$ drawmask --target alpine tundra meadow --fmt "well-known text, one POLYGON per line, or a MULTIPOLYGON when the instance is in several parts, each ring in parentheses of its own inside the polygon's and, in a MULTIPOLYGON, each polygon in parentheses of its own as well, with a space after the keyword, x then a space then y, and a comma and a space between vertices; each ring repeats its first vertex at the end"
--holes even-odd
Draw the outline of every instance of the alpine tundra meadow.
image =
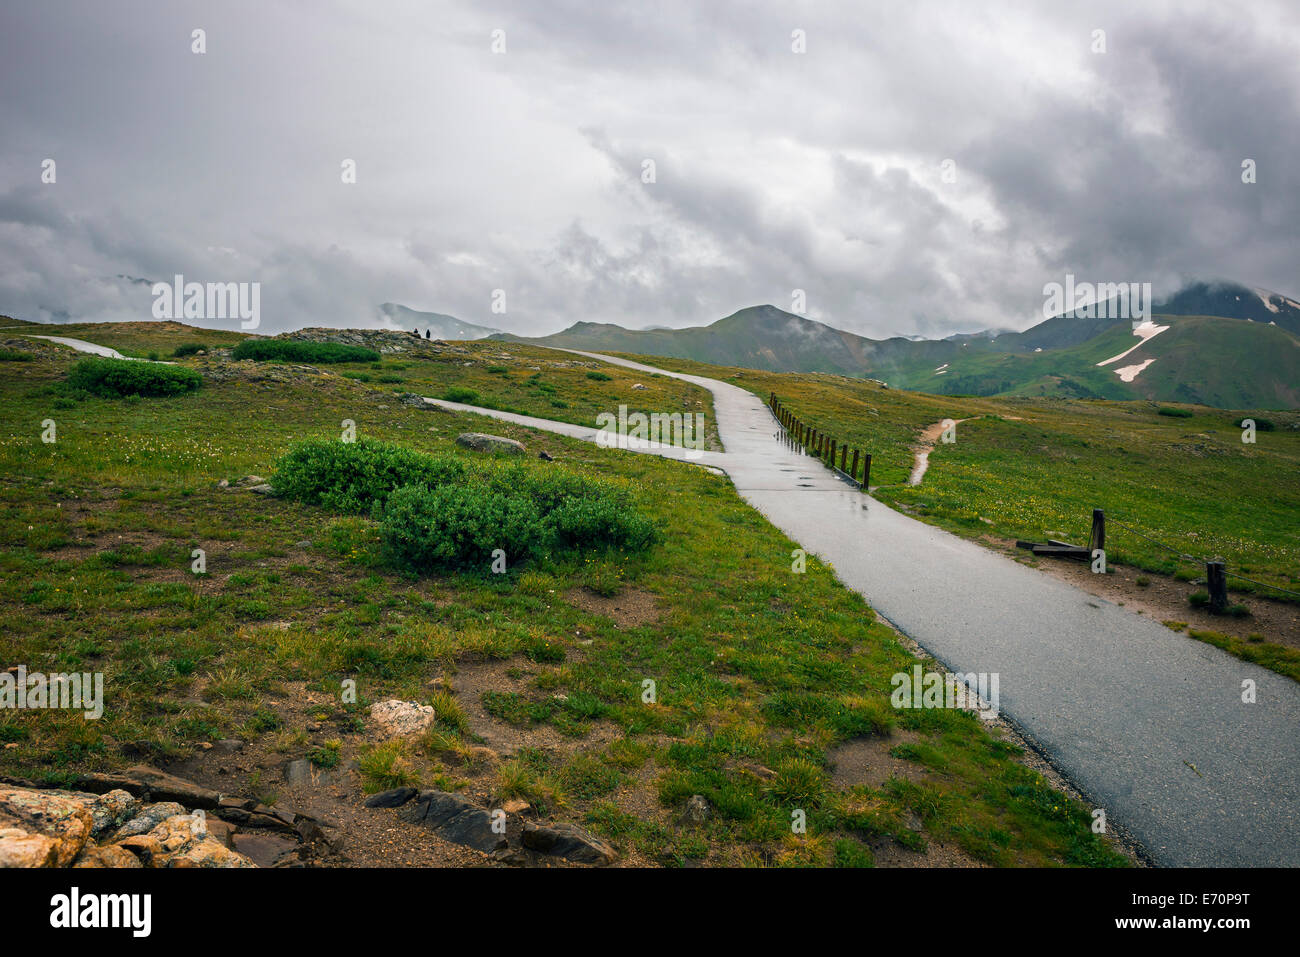
POLYGON ((911 910, 940 908, 1047 940, 1285 932, 1284 868, 1300 867, 1300 56, 1300 8, 1289 0, 664 2, 49 0, 0 10, 0 896, 12 939, 198 943, 193 926, 221 906, 220 938, 336 946, 424 928, 431 894, 521 934, 579 915, 606 939, 763 940, 819 914, 861 915, 888 933, 911 910), (735 908, 757 895, 789 906, 735 908))

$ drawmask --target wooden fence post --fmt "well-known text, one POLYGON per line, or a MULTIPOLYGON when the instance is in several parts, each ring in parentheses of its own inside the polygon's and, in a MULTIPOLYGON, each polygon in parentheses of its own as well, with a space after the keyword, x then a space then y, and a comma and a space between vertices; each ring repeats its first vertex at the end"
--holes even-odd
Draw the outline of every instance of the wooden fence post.
POLYGON ((866 453, 863 473, 862 486, 863 490, 869 490, 870 484, 870 476, 872 461, 872 453, 866 453))
POLYGON ((848 448, 847 443, 841 447, 841 459, 839 468, 842 472, 846 471, 848 448))
POLYGON ((1227 606, 1226 567, 1224 561, 1219 558, 1206 563, 1207 584, 1210 598, 1209 609, 1216 614, 1226 612, 1227 606))
POLYGON ((829 444, 829 463, 832 470, 834 467, 836 451, 836 440, 832 438, 829 444))
POLYGON ((1093 509, 1092 528, 1090 538, 1089 550, 1090 554, 1097 549, 1105 550, 1105 518, 1104 511, 1100 509, 1093 509))
POLYGON ((856 480, 858 472, 860 449, 855 448, 853 452, 852 467, 849 475, 856 480))

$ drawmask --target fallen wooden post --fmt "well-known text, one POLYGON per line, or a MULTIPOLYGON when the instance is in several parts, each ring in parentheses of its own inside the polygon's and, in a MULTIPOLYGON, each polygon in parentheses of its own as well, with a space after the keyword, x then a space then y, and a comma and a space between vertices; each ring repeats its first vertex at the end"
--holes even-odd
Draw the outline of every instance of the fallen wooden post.
POLYGON ((1042 544, 1033 544, 1031 548, 1032 554, 1053 557, 1087 560, 1091 557, 1091 550, 1081 546, 1042 544))

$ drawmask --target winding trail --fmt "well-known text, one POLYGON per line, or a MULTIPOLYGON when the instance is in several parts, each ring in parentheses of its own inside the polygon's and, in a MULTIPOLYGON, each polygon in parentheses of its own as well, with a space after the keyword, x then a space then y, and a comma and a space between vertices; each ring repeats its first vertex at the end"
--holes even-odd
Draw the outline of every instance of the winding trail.
MULTIPOLYGON (((668 447, 638 449, 725 470, 741 495, 793 540, 831 564, 841 580, 951 671, 997 673, 1000 677, 1000 709, 1090 801, 1140 844, 1151 860, 1165 866, 1300 866, 1300 685, 967 541, 905 516, 882 504, 785 441, 764 402, 746 390, 717 380, 672 372, 597 353, 576 354, 641 371, 656 372, 702 386, 714 395, 718 432, 726 451, 694 453, 668 447), (1243 703, 1243 685, 1253 682, 1257 703, 1243 703)), ((595 442, 596 429, 429 399, 435 405, 470 411, 595 442)))
POLYGON ((127 358, 114 349, 77 339, 65 337, 40 335, 30 335, 26 337, 49 341, 72 348, 77 351, 108 358, 121 359, 127 358))

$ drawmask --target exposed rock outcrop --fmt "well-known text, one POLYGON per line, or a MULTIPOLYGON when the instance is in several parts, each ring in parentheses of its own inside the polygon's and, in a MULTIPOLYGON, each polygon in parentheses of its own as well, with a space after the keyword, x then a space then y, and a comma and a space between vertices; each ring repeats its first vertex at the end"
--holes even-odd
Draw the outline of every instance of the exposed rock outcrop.
POLYGON ((525 454, 526 448, 521 442, 504 437, 482 433, 463 433, 457 436, 456 442, 463 446, 477 451, 488 452, 503 452, 508 454, 519 455, 525 454))

